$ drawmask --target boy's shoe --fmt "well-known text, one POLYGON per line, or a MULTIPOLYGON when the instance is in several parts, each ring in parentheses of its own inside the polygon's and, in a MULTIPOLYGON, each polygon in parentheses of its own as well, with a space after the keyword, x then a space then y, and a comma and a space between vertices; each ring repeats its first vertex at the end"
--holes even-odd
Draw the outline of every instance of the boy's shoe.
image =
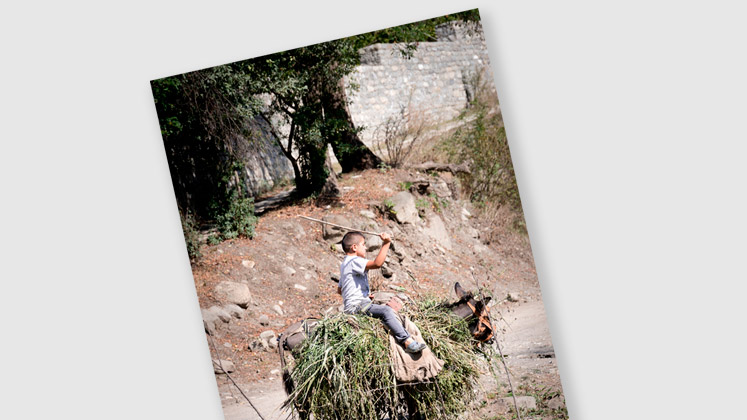
POLYGON ((409 345, 405 347, 405 352, 410 353, 419 353, 424 349, 428 346, 427 345, 413 340, 409 345))

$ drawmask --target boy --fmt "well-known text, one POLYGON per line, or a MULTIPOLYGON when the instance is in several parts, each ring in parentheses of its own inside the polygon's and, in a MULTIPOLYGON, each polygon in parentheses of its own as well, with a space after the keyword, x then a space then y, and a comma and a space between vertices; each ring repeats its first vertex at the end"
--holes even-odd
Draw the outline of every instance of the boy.
POLYGON ((392 308, 386 305, 372 304, 367 273, 369 269, 379 269, 385 261, 391 240, 390 235, 386 233, 380 234, 383 244, 375 260, 365 260, 366 253, 365 238, 360 232, 349 232, 343 237, 342 244, 346 256, 341 265, 341 269, 338 293, 342 295, 344 306, 344 312, 350 314, 360 313, 380 319, 393 334, 395 339, 405 347, 405 351, 409 353, 418 353, 427 347, 424 343, 420 343, 412 339, 409 334, 403 327, 392 308))

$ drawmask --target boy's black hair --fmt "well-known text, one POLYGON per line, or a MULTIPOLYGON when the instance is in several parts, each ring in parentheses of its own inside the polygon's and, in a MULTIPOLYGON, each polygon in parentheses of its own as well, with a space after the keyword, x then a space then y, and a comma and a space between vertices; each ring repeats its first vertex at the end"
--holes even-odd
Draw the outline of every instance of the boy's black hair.
POLYGON ((360 241, 360 239, 364 237, 362 233, 356 231, 352 231, 345 234, 342 240, 342 245, 343 249, 346 254, 352 252, 352 246, 360 241))

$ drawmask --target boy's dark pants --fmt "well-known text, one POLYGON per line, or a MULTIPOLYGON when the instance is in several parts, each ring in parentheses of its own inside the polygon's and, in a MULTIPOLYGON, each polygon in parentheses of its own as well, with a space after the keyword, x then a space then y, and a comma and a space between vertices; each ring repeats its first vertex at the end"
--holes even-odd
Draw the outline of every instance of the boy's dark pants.
POLYGON ((403 327, 401 323, 393 309, 386 305, 371 304, 368 309, 362 308, 365 314, 381 320, 392 333, 394 337, 399 343, 403 343, 410 335, 403 327))

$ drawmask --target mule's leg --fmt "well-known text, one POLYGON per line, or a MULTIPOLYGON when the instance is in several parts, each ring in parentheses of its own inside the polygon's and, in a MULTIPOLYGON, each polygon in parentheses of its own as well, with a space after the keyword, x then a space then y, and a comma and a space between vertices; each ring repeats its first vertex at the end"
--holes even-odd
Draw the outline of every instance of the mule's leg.
POLYGON ((407 408, 408 414, 408 419, 413 420, 424 420, 425 418, 418 409, 417 403, 413 397, 408 393, 406 392, 404 396, 407 408))

